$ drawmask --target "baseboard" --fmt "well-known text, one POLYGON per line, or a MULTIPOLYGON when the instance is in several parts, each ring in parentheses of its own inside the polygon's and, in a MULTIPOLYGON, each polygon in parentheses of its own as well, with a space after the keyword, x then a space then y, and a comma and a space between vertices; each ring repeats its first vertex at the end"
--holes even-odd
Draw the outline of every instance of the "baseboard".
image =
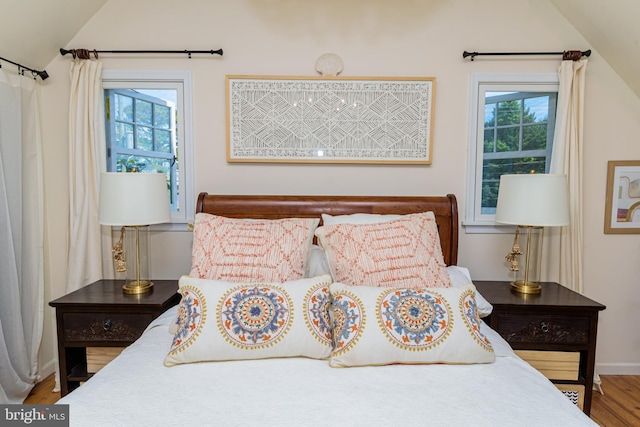
POLYGON ((596 372, 600 375, 640 375, 640 363, 600 363, 596 365, 596 372))
POLYGON ((55 373, 57 365, 57 359, 53 359, 43 364, 40 366, 40 370, 39 377, 37 381, 37 382, 41 382, 42 381, 51 375, 55 373))

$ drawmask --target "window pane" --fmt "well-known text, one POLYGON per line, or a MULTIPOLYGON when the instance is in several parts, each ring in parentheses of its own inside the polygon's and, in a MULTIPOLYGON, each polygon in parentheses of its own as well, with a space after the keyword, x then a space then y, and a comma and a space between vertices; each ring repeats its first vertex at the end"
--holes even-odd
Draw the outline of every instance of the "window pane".
POLYGON ((115 94, 113 98, 114 102, 114 112, 116 120, 121 121, 133 122, 133 102, 132 98, 126 96, 115 94))
POLYGON ((481 214, 495 214, 496 210, 498 193, 499 187, 499 180, 497 181, 483 181, 482 188, 482 197, 481 214))
POLYGON ((499 126, 510 125, 515 125, 520 124, 521 108, 521 103, 518 99, 514 101, 507 101, 498 103, 498 107, 497 120, 499 126))
POLYGON ((533 171, 536 173, 545 173, 546 167, 546 157, 528 157, 524 158, 516 159, 513 164, 513 171, 508 173, 512 173, 521 174, 530 173, 533 171))
POLYGON ((153 133, 152 129, 147 127, 141 126, 136 126, 136 133, 137 139, 136 144, 136 148, 149 151, 153 151, 153 133))
POLYGON ((499 152, 519 151, 519 128, 513 127, 509 127, 507 128, 501 128, 497 130, 497 146, 496 150, 499 152))
POLYGON ((116 122, 115 124, 116 142, 118 146, 125 148, 134 148, 133 125, 124 123, 116 122))
POLYGON ((167 153, 172 153, 171 140, 171 132, 163 130, 155 130, 156 140, 156 151, 167 153))
POLYGON ((529 173, 533 170, 537 173, 545 173, 545 169, 546 157, 528 157, 526 158, 519 158, 501 159, 485 160, 483 167, 481 212, 484 214, 495 214, 500 176, 504 174, 518 174, 529 173))
POLYGON ((545 173, 545 157, 522 157, 518 158, 485 160, 483 168, 483 180, 488 179, 499 179, 501 174, 514 174, 529 173, 533 170, 537 173, 545 173))
POLYGON ((549 96, 544 96, 540 97, 530 98, 524 100, 525 112, 524 123, 545 122, 548 120, 549 96))
POLYGON ((159 172, 168 173, 170 170, 170 162, 168 159, 156 158, 148 156, 117 154, 117 172, 159 172))
POLYGON ((169 129, 171 122, 170 114, 171 110, 169 107, 155 104, 154 107, 155 111, 154 112, 154 126, 158 128, 169 129))
POLYGON ((484 134, 484 153, 493 153, 494 151, 495 144, 494 137, 494 130, 492 129, 485 129, 484 134))
POLYGON ((546 149, 547 129, 547 124, 540 124, 538 125, 523 126, 523 150, 536 150, 540 149, 542 150, 546 149))
POLYGON ((138 99, 136 99, 136 123, 139 124, 151 126, 152 124, 152 103, 138 99))
POLYGON ((495 113, 497 105, 495 103, 485 104, 485 110, 484 117, 485 127, 488 127, 495 126, 495 113))

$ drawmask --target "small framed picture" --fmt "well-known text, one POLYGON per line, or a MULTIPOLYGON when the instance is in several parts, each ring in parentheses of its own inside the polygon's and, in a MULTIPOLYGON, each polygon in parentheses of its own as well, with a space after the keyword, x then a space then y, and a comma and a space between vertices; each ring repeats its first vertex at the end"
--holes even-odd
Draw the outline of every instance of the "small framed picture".
POLYGON ((640 160, 631 160, 629 161, 609 161, 608 164, 605 221, 604 230, 605 234, 627 234, 640 233, 640 160))

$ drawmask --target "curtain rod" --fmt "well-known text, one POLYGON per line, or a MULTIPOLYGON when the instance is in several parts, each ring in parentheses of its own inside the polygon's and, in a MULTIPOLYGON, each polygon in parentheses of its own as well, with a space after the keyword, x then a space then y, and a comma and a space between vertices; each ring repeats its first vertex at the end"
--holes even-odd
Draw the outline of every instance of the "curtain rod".
POLYGON ((97 60, 99 53, 113 53, 118 54, 122 53, 127 54, 151 53, 174 54, 187 54, 190 60, 192 54, 208 54, 215 55, 213 54, 223 55, 223 49, 213 50, 113 50, 69 49, 60 48, 61 55, 72 54, 73 58, 85 59, 89 59, 92 52, 97 60))
POLYGON ((0 56, 0 60, 5 61, 17 66, 19 68, 19 72, 23 75, 24 75, 23 71, 26 70, 31 72, 35 80, 36 75, 37 76, 38 76, 43 80, 47 79, 49 76, 46 70, 39 71, 25 66, 5 58, 1 57, 0 56))
POLYGON ((476 56, 503 56, 526 55, 563 55, 563 59, 574 60, 579 60, 582 56, 589 57, 591 54, 591 50, 582 51, 576 50, 568 50, 570 51, 554 52, 497 52, 487 53, 473 52, 463 51, 463 58, 471 57, 472 62, 476 56))

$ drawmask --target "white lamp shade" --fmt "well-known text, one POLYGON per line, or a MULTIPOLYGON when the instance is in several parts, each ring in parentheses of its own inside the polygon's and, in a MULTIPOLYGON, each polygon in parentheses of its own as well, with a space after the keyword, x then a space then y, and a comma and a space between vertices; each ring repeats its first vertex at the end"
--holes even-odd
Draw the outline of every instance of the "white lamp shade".
POLYGON ((495 221, 499 223, 528 226, 559 226, 568 225, 570 221, 569 212, 567 186, 567 179, 565 175, 549 174, 511 174, 501 176, 498 197, 495 221))
POLYGON ((120 173, 101 173, 99 204, 99 223, 104 225, 125 226, 141 226, 169 222, 171 217, 168 192, 165 173, 120 173))

